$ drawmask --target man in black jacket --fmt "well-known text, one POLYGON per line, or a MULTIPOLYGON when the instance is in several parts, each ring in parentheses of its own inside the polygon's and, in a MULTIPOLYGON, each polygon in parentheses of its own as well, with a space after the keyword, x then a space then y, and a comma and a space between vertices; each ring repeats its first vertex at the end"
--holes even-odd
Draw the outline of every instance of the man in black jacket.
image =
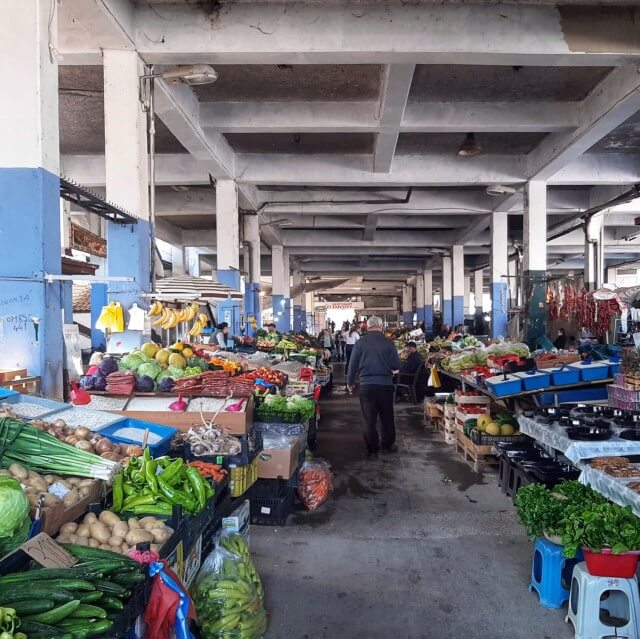
POLYGON ((395 452, 395 432, 393 375, 400 370, 400 361, 393 341, 386 338, 383 333, 383 322, 380 317, 372 316, 367 320, 367 332, 355 345, 351 355, 347 377, 348 388, 352 392, 358 373, 360 378, 360 390, 359 394, 362 414, 363 434, 369 457, 377 454, 381 445, 383 452, 395 452), (378 415, 381 421, 381 442, 378 435, 377 426, 378 415))

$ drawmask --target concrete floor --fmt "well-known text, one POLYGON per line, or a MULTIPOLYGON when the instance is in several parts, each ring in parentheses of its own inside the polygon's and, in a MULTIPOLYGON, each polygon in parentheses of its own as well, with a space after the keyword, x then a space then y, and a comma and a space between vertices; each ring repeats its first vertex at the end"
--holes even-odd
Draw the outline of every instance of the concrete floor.
POLYGON ((269 639, 569 639, 574 635, 563 621, 564 611, 540 608, 535 594, 528 593, 531 547, 517 522, 511 502, 498 491, 496 473, 475 474, 439 436, 425 426, 421 408, 406 404, 396 405, 399 453, 372 460, 365 460, 359 426, 359 403, 337 386, 331 399, 323 400, 318 455, 330 461, 335 475, 335 490, 329 502, 313 513, 297 510, 284 528, 251 527, 252 554, 265 584, 267 609, 270 614, 269 639))

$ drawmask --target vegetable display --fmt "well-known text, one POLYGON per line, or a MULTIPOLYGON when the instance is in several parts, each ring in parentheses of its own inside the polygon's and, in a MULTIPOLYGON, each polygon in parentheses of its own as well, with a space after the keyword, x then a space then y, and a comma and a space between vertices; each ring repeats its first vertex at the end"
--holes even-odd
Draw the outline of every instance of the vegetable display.
MULTIPOLYGON (((108 633, 118 618, 135 587, 145 580, 144 568, 134 560, 112 552, 83 546, 65 545, 65 549, 77 558, 79 562, 71 568, 61 569, 36 568, 0 577, 0 603, 6 616, 8 610, 20 613, 20 620, 12 625, 31 639, 87 639, 108 633)), ((14 639, 22 639, 16 634, 14 639)))
POLYGON ((21 485, 16 479, 2 475, 0 479, 0 554, 4 555, 12 551, 26 540, 29 532, 31 521, 29 517, 29 502, 22 489, 21 485))
POLYGON ((6 469, 14 463, 22 464, 26 469, 45 474, 51 473, 110 480, 120 466, 117 462, 103 458, 65 443, 32 425, 12 418, 4 417, 0 419, 0 440, 5 448, 0 458, 0 465, 6 469))
POLYGON ((213 496, 213 489, 209 482, 203 479, 199 472, 194 468, 187 466, 181 458, 171 459, 165 456, 154 460, 150 456, 148 448, 142 457, 132 457, 127 468, 115 477, 113 487, 113 512, 128 512, 135 514, 170 516, 174 505, 180 505, 186 513, 197 514, 203 510, 209 498, 213 496))
POLYGON ((209 463, 201 461, 191 461, 188 465, 196 469, 203 477, 212 479, 216 483, 222 483, 228 474, 228 471, 218 464, 209 463))
POLYGON ((140 519, 131 518, 124 522, 116 513, 106 510, 97 516, 93 513, 87 513, 83 519, 82 523, 70 522, 63 525, 57 538, 57 543, 68 543, 111 551, 122 554, 126 554, 139 543, 149 543, 151 550, 156 551, 170 538, 174 531, 162 521, 152 516, 144 517, 140 519))
POLYGON ((278 417, 297 419, 304 422, 314 417, 316 408, 315 401, 299 396, 284 397, 277 395, 267 395, 262 403, 256 410, 256 421, 278 417))

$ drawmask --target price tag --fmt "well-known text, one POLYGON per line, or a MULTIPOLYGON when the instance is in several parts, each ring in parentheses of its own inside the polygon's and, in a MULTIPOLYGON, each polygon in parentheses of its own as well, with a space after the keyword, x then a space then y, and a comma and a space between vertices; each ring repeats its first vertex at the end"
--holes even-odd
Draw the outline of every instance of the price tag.
POLYGON ((634 344, 636 348, 640 348, 640 333, 633 333, 632 336, 634 344))
POLYGON ((271 508, 267 507, 261 507, 261 514, 264 514, 269 515, 271 512, 271 508))
POLYGON ((67 487, 57 481, 49 486, 48 491, 50 493, 61 499, 63 499, 66 494, 71 491, 67 487))
POLYGON ((77 563, 77 559, 65 550, 58 544, 46 533, 40 533, 20 546, 20 549, 45 568, 68 568, 73 566, 77 563))

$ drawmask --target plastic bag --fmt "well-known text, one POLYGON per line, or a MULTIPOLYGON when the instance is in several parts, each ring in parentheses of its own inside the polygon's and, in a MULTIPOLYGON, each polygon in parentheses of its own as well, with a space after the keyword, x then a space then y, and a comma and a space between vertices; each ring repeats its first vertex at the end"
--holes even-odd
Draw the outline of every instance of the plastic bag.
POLYGON ((311 461, 305 461, 300 468, 298 483, 298 493, 303 503, 309 511, 314 511, 328 499, 330 493, 333 489, 333 481, 330 466, 326 461, 320 459, 316 459, 311 461))
POLYGON ((245 559, 218 546, 209 555, 203 563, 192 590, 192 597, 196 607, 198 623, 203 639, 260 639, 265 634, 267 627, 267 616, 256 588, 246 568, 245 559))
POLYGON ((230 535, 225 535, 220 538, 220 546, 229 552, 234 554, 242 560, 245 566, 247 575, 253 584, 259 597, 261 602, 264 602, 264 591, 262 583, 251 557, 247 541, 245 537, 239 534, 235 533, 230 535))

